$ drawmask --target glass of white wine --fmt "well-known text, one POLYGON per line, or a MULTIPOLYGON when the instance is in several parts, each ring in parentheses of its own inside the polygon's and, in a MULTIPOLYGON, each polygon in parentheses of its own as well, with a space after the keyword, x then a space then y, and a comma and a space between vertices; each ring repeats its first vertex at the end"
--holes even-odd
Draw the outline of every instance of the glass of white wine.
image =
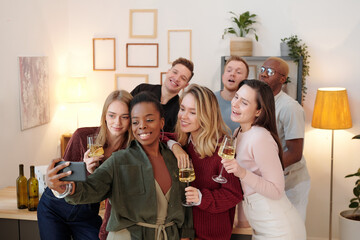
MULTIPOLYGON (((218 151, 218 155, 222 158, 227 159, 233 159, 235 155, 235 144, 236 140, 234 137, 230 136, 224 136, 221 144, 218 151)), ((227 183, 227 179, 226 178, 222 176, 223 169, 224 167, 222 166, 221 170, 219 175, 214 175, 212 178, 214 181, 222 184, 227 183)))
POLYGON ((88 155, 89 157, 93 157, 100 156, 104 154, 104 151, 102 145, 97 143, 96 141, 97 135, 95 134, 93 135, 91 135, 87 136, 87 148, 90 149, 90 153, 88 155))
MULTIPOLYGON (((188 164, 185 164, 188 166, 182 166, 179 170, 179 181, 187 183, 187 188, 189 185, 189 183, 195 180, 195 174, 192 161, 190 159, 188 164)), ((186 207, 192 206, 195 204, 186 202, 186 198, 185 201, 181 204, 184 206, 188 206, 186 207)))

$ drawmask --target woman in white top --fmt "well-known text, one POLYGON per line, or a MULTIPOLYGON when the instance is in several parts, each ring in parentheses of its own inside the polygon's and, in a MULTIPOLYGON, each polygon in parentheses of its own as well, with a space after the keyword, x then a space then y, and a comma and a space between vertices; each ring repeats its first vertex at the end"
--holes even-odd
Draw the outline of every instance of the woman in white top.
POLYGON ((231 120, 240 123, 241 128, 237 132, 236 159, 229 160, 223 159, 222 161, 227 172, 232 173, 240 179, 244 194, 243 206, 245 215, 254 231, 253 238, 255 240, 281 239, 282 240, 299 240, 306 239, 306 232, 304 224, 295 208, 291 205, 284 192, 284 179, 283 170, 281 162, 282 156, 282 148, 277 134, 275 116, 275 107, 273 94, 271 88, 265 83, 258 80, 245 80, 240 83, 239 88, 232 101, 232 107, 231 120))

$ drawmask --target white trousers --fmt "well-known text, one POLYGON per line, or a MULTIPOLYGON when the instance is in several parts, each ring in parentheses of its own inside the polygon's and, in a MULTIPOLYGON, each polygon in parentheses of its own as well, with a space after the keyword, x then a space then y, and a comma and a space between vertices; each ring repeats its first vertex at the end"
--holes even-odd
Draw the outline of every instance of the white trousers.
POLYGON ((296 209, 294 207, 290 202, 284 193, 281 199, 277 200, 273 200, 265 197, 260 194, 256 193, 249 196, 244 196, 243 206, 245 215, 254 232, 252 239, 255 240, 267 240, 271 239, 282 240, 306 240, 306 232, 305 225, 296 209))
POLYGON ((302 182, 298 184, 293 188, 286 190, 286 194, 288 198, 295 208, 296 208, 304 222, 305 222, 306 218, 306 214, 308 202, 309 193, 310 189, 310 180, 308 180, 302 182))

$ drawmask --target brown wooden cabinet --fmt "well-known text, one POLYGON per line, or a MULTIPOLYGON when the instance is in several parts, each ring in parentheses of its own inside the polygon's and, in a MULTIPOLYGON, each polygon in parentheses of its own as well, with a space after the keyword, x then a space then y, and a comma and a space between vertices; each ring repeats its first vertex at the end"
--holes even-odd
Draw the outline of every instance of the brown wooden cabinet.
POLYGON ((62 134, 61 139, 61 157, 63 157, 66 147, 69 141, 72 136, 72 133, 64 133, 66 134, 62 134))

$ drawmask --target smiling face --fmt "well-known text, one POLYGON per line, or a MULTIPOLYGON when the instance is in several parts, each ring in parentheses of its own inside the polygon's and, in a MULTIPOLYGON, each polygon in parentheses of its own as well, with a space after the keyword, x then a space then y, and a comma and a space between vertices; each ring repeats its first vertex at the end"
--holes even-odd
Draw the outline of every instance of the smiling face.
POLYGON ((152 148, 157 145, 158 147, 159 141, 160 131, 164 125, 164 118, 161 118, 159 112, 153 103, 149 102, 141 102, 133 106, 131 113, 131 124, 133 133, 136 140, 138 140, 144 149, 144 150, 152 148))
POLYGON ((222 76, 222 80, 224 87, 224 89, 226 89, 229 91, 235 91, 237 90, 240 83, 242 81, 247 78, 247 70, 246 66, 243 62, 234 60, 228 63, 225 68, 224 72, 222 76))
POLYGON ((186 94, 183 99, 181 103, 179 112, 178 113, 178 120, 180 123, 180 130, 186 133, 191 133, 193 140, 195 139, 198 134, 200 130, 200 126, 196 110, 196 101, 193 95, 191 94, 186 94))
POLYGON ((258 109, 257 98, 257 92, 252 88, 244 84, 236 93, 234 97, 231 102, 232 109, 231 116, 232 121, 240 123, 242 131, 246 131, 249 130, 257 117, 259 116, 262 111, 258 109))
POLYGON ((164 84, 167 90, 172 93, 178 93, 187 86, 189 81, 191 77, 191 71, 185 66, 181 64, 177 64, 174 66, 167 72, 166 77, 164 84))
POLYGON ((288 66, 286 62, 280 59, 274 58, 270 58, 266 60, 262 66, 263 68, 267 70, 259 74, 259 80, 266 82, 271 88, 274 94, 275 95, 279 93, 282 87, 282 86, 286 81, 288 73, 288 66), (269 68, 273 70, 274 74, 275 75, 269 76, 267 69, 268 70, 269 68))
POLYGON ((129 110, 128 105, 123 102, 118 100, 114 100, 109 106, 107 110, 106 117, 107 132, 112 136, 118 137, 126 133, 128 130, 130 122, 129 110))

